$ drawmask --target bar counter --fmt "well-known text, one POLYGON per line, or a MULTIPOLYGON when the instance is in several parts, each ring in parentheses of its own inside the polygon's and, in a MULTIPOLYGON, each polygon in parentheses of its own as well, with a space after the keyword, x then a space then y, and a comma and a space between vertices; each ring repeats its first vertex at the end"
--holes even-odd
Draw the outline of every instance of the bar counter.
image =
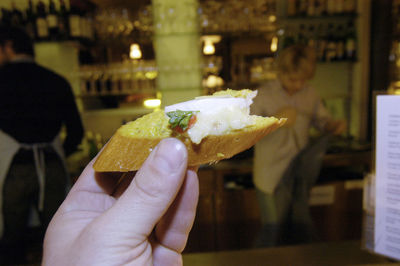
POLYGON ((342 241, 338 242, 331 242, 292 246, 230 251, 183 254, 183 264, 186 266, 201 266, 205 265, 212 266, 239 266, 271 265, 278 266, 282 265, 300 266, 305 265, 309 266, 316 265, 320 266, 339 265, 400 265, 400 263, 395 263, 384 257, 374 254, 362 249, 360 241, 342 241))

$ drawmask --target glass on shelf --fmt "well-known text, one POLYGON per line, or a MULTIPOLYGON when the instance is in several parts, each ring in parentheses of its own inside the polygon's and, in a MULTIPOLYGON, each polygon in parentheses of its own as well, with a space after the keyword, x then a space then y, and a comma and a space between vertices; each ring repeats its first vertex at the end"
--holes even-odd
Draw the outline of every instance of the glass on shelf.
POLYGON ((250 68, 250 82, 253 83, 257 83, 265 81, 270 80, 276 79, 277 75, 277 74, 274 63, 275 59, 271 57, 268 57, 264 58, 254 59, 250 68))
POLYGON ((266 31, 274 31, 276 28, 276 0, 236 0, 226 4, 217 0, 200 1, 197 14, 190 12, 178 17, 173 5, 160 6, 163 10, 154 14, 152 5, 146 5, 138 8, 134 14, 132 10, 121 8, 99 9, 94 17, 95 23, 94 23, 96 32, 100 39, 105 40, 111 40, 110 38, 124 37, 131 35, 134 29, 144 34, 151 34, 155 29, 164 32, 172 32, 170 31, 183 32, 194 28, 198 26, 191 24, 190 19, 187 19, 188 16, 197 16, 198 20, 198 24, 203 32, 232 32, 255 31, 263 32, 266 31), (153 16, 157 16, 158 25, 154 25, 153 16))
POLYGON ((151 93, 155 92, 156 86, 156 80, 158 73, 155 61, 153 60, 124 60, 126 61, 104 65, 87 65, 81 66, 79 74, 81 82, 81 95, 86 96, 126 95, 130 94, 151 93))

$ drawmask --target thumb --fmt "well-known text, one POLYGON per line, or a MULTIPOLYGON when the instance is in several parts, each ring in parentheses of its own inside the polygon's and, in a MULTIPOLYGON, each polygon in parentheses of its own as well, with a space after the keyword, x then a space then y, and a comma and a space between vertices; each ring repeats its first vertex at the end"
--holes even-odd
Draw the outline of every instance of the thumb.
POLYGON ((173 201, 177 194, 183 182, 186 173, 187 163, 187 150, 183 143, 177 139, 169 138, 161 141, 147 159, 127 189, 121 196, 113 207, 108 210, 106 214, 107 224, 110 225, 114 232, 117 230, 123 234, 122 236, 145 238, 150 234, 157 223, 161 218, 173 201))

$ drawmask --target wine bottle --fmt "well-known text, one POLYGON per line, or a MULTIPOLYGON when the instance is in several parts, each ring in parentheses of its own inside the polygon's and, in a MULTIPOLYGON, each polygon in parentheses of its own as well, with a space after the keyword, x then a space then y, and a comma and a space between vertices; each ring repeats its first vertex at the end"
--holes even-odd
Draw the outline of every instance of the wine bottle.
POLYGON ((69 35, 71 39, 79 40, 82 35, 81 26, 81 17, 79 8, 75 3, 71 1, 70 4, 70 9, 68 21, 69 21, 69 35))
POLYGON ((346 42, 345 48, 346 52, 346 60, 352 61, 356 60, 356 35, 355 28, 353 22, 349 22, 347 27, 346 42))
POLYGON ((11 2, 12 8, 10 14, 11 25, 14 26, 19 27, 23 26, 23 16, 22 12, 18 9, 17 9, 14 1, 11 2))
POLYGON ((297 12, 298 10, 298 15, 302 16, 306 16, 307 15, 308 1, 306 0, 299 0, 298 8, 297 12))
POLYGON ((327 38, 326 32, 323 24, 322 23, 318 25, 317 34, 317 59, 320 61, 324 61, 326 60, 326 56, 327 38))
POLYGON ((37 9, 36 26, 36 30, 37 36, 36 36, 38 40, 47 40, 49 37, 49 33, 48 26, 46 18, 46 11, 44 3, 42 1, 39 1, 38 5, 37 3, 37 9))
POLYGON ((355 14, 356 12, 356 0, 344 0, 344 12, 350 14, 355 14))
POLYGON ((298 37, 297 35, 298 39, 297 42, 301 44, 305 44, 304 45, 308 43, 308 42, 307 38, 305 34, 306 34, 306 28, 305 24, 300 24, 299 28, 298 37))
POLYGON ((296 0, 288 0, 287 13, 288 16, 295 16, 296 14, 296 0))
POLYGON ((326 61, 331 62, 329 61, 334 61, 337 59, 336 56, 337 49, 336 48, 336 43, 337 43, 334 35, 334 31, 333 24, 328 24, 328 31, 327 44, 326 48, 325 57, 326 61))
POLYGON ((59 38, 60 40, 64 40, 68 39, 69 32, 68 11, 66 6, 64 0, 60 0, 60 8, 58 14, 58 22, 59 38))
POLYGON ((48 25, 49 37, 52 40, 56 40, 58 37, 59 31, 58 14, 56 10, 54 1, 52 0, 50 0, 49 3, 49 9, 46 17, 47 25, 48 25))
POLYGON ((308 3, 307 12, 307 16, 315 16, 316 14, 316 4, 317 0, 309 0, 308 3))
POLYGON ((336 11, 336 1, 334 0, 327 0, 326 6, 326 10, 328 15, 334 15, 336 11))
POLYGON ((314 15, 317 16, 321 16, 323 14, 324 10, 324 8, 325 2, 321 0, 315 0, 315 6, 314 15))
POLYGON ((308 38, 307 45, 312 48, 315 49, 317 48, 317 43, 316 38, 315 34, 316 36, 314 25, 309 25, 308 32, 308 38))
POLYGON ((35 38, 36 34, 35 24, 36 18, 34 11, 32 0, 28 0, 28 7, 25 14, 25 19, 24 26, 29 36, 33 39, 35 38))
POLYGON ((340 61, 344 60, 345 58, 345 38, 343 26, 340 23, 337 27, 336 34, 337 38, 336 51, 337 60, 340 61))
POLYGON ((344 0, 336 0, 335 7, 335 13, 338 14, 343 14, 344 12, 344 0))

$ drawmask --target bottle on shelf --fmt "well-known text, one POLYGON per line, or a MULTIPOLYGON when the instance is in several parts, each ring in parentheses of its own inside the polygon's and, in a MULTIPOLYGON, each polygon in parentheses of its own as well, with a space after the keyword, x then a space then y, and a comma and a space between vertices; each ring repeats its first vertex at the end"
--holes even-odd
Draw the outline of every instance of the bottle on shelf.
POLYGON ((24 26, 26 30, 26 31, 32 39, 34 39, 36 35, 36 26, 35 28, 36 22, 36 17, 33 6, 32 0, 28 0, 28 7, 25 13, 25 17, 24 26))
POLYGON ((287 15, 290 16, 295 16, 297 13, 296 6, 296 2, 298 1, 294 0, 288 0, 287 5, 287 15))
POLYGON ((336 12, 336 0, 327 0, 326 5, 326 11, 328 15, 334 15, 336 12))
POLYGON ((41 1, 39 1, 37 5, 36 27, 36 39, 39 40, 48 40, 49 36, 49 31, 47 22, 46 17, 46 11, 44 3, 41 1))
POLYGON ((317 38, 314 25, 309 25, 308 31, 307 36, 308 34, 307 41, 307 45, 314 49, 317 49, 317 38))
POLYGON ((57 40, 59 37, 59 21, 58 13, 55 7, 55 4, 53 0, 49 0, 49 7, 48 12, 46 17, 47 25, 48 25, 49 39, 53 40, 57 40))
POLYGON ((297 43, 303 44, 307 44, 308 42, 306 34, 306 28, 305 24, 300 24, 299 29, 297 41, 297 43))
POLYGON ((75 3, 71 1, 70 4, 70 11, 68 15, 69 34, 69 38, 72 39, 78 40, 82 37, 82 33, 81 26, 82 25, 81 18, 82 20, 80 8, 75 3))
POLYGON ((324 24, 320 23, 318 26, 317 31, 317 41, 316 45, 317 49, 317 59, 320 61, 325 61, 326 59, 326 52, 325 54, 327 47, 327 33, 325 29, 324 24))
POLYGON ((298 2, 297 15, 304 16, 308 15, 307 14, 308 5, 308 1, 306 0, 298 0, 298 2))
POLYGON ((316 2, 319 0, 310 0, 308 1, 307 12, 307 16, 315 16, 316 14, 316 2))
POLYGON ((339 14, 340 15, 344 13, 344 0, 336 0, 335 3, 335 14, 339 14))
POLYGON ((353 61, 357 60, 356 59, 356 34, 355 27, 353 22, 349 22, 347 26, 346 42, 345 46, 346 56, 346 60, 353 61))
POLYGON ((113 88, 112 75, 110 73, 106 73, 103 77, 103 81, 104 89, 106 94, 112 94, 113 92, 113 88))
POLYGON ((22 12, 18 9, 17 9, 14 1, 12 1, 11 4, 12 8, 10 12, 10 16, 11 24, 12 26, 21 27, 23 24, 23 20, 24 20, 22 12))
POLYGON ((315 11, 313 12, 315 12, 315 16, 321 16, 326 14, 326 1, 324 0, 315 0, 314 5, 315 3, 315 9, 314 7, 315 11))
POLYGON ((337 59, 338 61, 342 61, 346 59, 345 56, 345 43, 346 41, 344 33, 344 29, 342 24, 340 24, 337 26, 336 33, 335 32, 337 41, 336 48, 336 53, 337 59))
POLYGON ((60 8, 58 14, 58 25, 59 35, 59 39, 62 40, 68 39, 69 29, 68 15, 68 11, 66 6, 64 0, 60 0, 60 8))
POLYGON ((352 14, 356 13, 357 5, 357 1, 355 0, 344 0, 343 6, 344 12, 345 13, 352 14))
POLYGON ((337 60, 337 56, 336 51, 337 53, 337 48, 336 46, 337 42, 334 33, 334 28, 332 23, 328 24, 328 29, 327 44, 325 54, 325 60, 329 62, 337 60))

